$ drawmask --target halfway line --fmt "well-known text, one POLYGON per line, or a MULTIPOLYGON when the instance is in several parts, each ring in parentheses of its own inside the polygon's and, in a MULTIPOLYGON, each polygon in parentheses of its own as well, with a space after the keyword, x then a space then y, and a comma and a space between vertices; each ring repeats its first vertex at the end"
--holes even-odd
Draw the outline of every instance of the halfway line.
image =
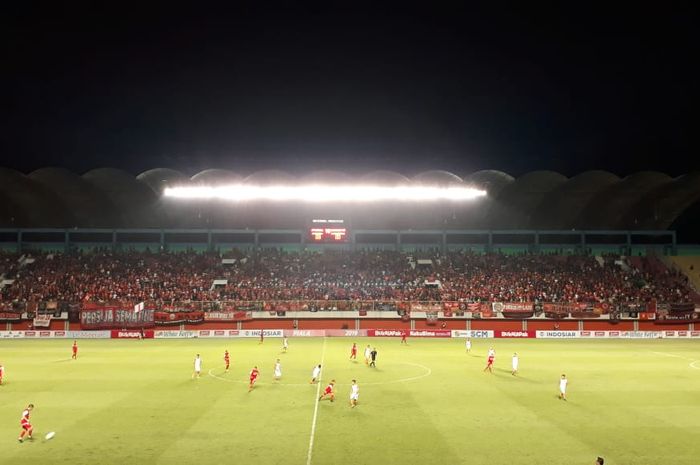
POLYGON ((319 402, 319 397, 321 386, 321 379, 324 368, 323 369, 325 351, 326 345, 326 338, 324 335, 321 359, 320 363, 322 367, 321 373, 317 382, 317 390, 315 400, 315 404, 313 417, 308 451, 307 458, 307 465, 311 465, 312 454, 315 432, 317 417, 319 402))

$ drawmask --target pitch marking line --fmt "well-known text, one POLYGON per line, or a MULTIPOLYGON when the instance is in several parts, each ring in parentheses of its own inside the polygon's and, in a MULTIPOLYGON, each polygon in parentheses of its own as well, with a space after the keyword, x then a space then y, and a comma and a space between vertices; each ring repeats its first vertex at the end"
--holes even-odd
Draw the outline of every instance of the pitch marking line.
MULTIPOLYGON (((313 417, 308 451, 307 458, 307 465, 311 465, 313 446, 316 426, 318 410, 319 402, 319 397, 321 386, 321 379, 323 374, 323 370, 321 373, 317 382, 317 390, 315 400, 314 412, 313 417)), ((321 358, 321 362, 322 370, 326 368, 324 366, 323 368, 326 345, 326 338, 324 335, 323 344, 321 358)))
MULTIPOLYGON (((431 375, 432 371, 430 368, 420 364, 407 362, 397 362, 396 365, 405 365, 419 367, 426 371, 419 375, 411 377, 385 381, 373 382, 364 382, 362 386, 373 385, 382 385, 400 383, 413 381, 427 377, 431 375)), ((208 375, 216 379, 227 382, 244 384, 248 384, 248 382, 244 380, 232 379, 220 376, 213 373, 213 369, 208 370, 208 375)), ((309 383, 296 383, 274 382, 257 382, 256 385, 268 385, 291 386, 309 386, 309 383)), ((346 386, 351 385, 348 383, 336 383, 336 386, 346 386)))
POLYGON ((662 352, 660 352, 652 351, 652 353, 659 355, 670 357, 679 358, 683 360, 689 361, 689 367, 691 368, 700 370, 700 366, 697 365, 700 364, 700 360, 689 358, 682 356, 679 355, 662 352))

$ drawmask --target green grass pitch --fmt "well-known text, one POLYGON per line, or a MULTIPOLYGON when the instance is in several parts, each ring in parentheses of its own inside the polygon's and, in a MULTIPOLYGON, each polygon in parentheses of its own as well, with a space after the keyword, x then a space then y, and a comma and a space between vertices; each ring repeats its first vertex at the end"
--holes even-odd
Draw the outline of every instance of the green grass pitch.
POLYGON ((70 360, 71 340, 0 341, 0 361, 6 368, 5 384, 0 387, 0 458, 7 464, 215 464, 226 463, 304 465, 425 464, 590 464, 601 454, 609 465, 668 463, 681 465, 700 464, 700 360, 698 342, 678 340, 563 340, 475 340, 471 355, 465 353, 464 340, 409 339, 408 347, 390 338, 357 338, 360 361, 348 360, 352 338, 299 338, 290 340, 289 352, 282 354, 280 339, 267 339, 261 346, 256 339, 127 340, 81 340, 78 361, 70 360), (322 385, 334 378, 337 382, 336 402, 317 402, 317 386, 309 384, 312 367, 323 360, 322 385), (18 444, 20 411, 30 402, 36 404, 32 417, 35 441, 18 444), (366 368, 361 353, 368 343, 378 347, 377 369, 366 368), (349 383, 354 377, 360 385, 360 404, 352 410, 349 404, 349 383), (497 353, 494 375, 483 372, 488 346, 493 345, 497 353), (563 372, 569 377, 568 401, 557 400, 558 380, 563 372), (193 357, 198 352, 205 361, 201 379, 191 379, 193 357), (247 377, 254 364, 262 373, 254 392, 248 393, 247 377), (520 353, 520 375, 509 374, 512 352, 520 353), (278 357, 282 360, 283 376, 279 384, 273 381, 273 364, 278 357), (232 370, 224 374, 223 349, 231 351, 232 370), (49 430, 57 433, 51 441, 42 439, 49 430))

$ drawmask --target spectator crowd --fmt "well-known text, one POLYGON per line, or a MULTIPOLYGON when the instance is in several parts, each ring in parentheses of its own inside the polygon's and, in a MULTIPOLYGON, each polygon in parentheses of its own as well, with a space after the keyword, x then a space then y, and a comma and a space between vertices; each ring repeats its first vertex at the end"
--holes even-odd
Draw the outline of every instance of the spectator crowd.
POLYGON ((177 302, 226 300, 245 301, 299 300, 362 300, 506 302, 573 302, 642 303, 656 299, 660 302, 682 302, 690 300, 692 291, 683 277, 647 263, 654 258, 637 258, 635 263, 619 263, 619 257, 598 257, 578 255, 515 255, 460 253, 436 254, 413 254, 385 251, 347 251, 287 253, 274 250, 265 250, 247 256, 236 252, 224 264, 219 253, 193 253, 105 252, 62 254, 33 254, 33 262, 18 266, 16 256, 0 255, 6 278, 15 280, 0 291, 0 302, 61 301, 76 302, 139 301, 177 302), (214 280, 226 280, 227 284, 214 287, 214 280))

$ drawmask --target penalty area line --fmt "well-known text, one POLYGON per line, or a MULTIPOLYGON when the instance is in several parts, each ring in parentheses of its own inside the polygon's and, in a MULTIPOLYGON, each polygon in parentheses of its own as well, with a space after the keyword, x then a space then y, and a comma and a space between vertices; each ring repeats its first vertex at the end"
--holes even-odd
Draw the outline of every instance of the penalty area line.
POLYGON ((308 450, 307 457, 306 465, 311 465, 314 440, 316 427, 319 403, 319 398, 321 386, 321 381, 323 370, 325 370, 324 363, 324 358, 326 346, 326 338, 324 335, 323 344, 321 358, 321 362, 322 370, 318 380, 317 381, 317 390, 315 399, 315 403, 313 416, 308 450))

